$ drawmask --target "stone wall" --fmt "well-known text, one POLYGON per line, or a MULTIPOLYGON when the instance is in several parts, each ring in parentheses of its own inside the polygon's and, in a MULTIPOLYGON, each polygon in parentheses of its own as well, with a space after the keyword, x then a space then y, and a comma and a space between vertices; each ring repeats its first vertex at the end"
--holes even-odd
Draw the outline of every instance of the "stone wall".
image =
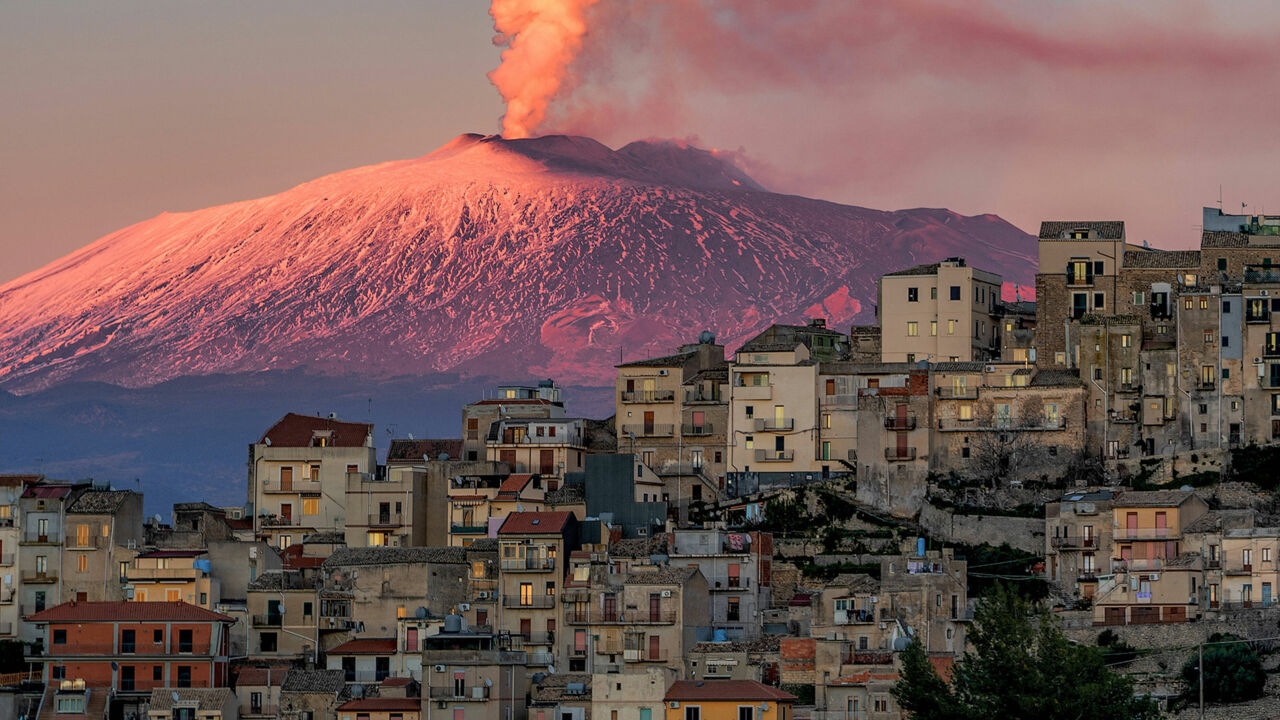
POLYGON ((996 546, 1006 543, 1012 547, 1031 553, 1040 554, 1044 552, 1044 518, 1032 518, 974 515, 959 515, 926 503, 920 511, 920 523, 934 538, 972 545, 988 544, 996 546))

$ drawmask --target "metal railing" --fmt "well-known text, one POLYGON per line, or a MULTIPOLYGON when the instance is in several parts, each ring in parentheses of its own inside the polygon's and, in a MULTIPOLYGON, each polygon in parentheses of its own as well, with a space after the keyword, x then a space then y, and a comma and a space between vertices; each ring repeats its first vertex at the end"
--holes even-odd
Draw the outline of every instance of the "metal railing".
POLYGON ((528 557, 524 558, 503 558, 501 561, 501 569, 507 571, 537 571, 554 570, 556 566, 555 558, 549 557, 528 557))
POLYGON ((917 449, 913 447, 898 448, 898 447, 885 448, 885 459, 889 461, 911 461, 916 459, 917 449))
POLYGON ((755 418, 754 423, 754 427, 757 432, 770 432, 789 431, 793 429, 795 422, 793 418, 755 418))
POLYGON ((624 403, 634 404, 655 403, 664 403, 674 401, 675 394, 675 390, 642 390, 638 391, 622 391, 620 400, 624 403))
POLYGON ((1084 536, 1064 536, 1051 538, 1051 545, 1055 548, 1078 548, 1083 549, 1096 548, 1098 544, 1098 536, 1082 537, 1084 536))
POLYGON ((939 397, 945 399, 976 399, 978 396, 978 388, 965 386, 961 387, 951 387, 939 386, 936 391, 939 397))
POLYGON ((29 544, 50 544, 55 545, 61 543, 61 535, 54 533, 38 534, 40 533, 32 531, 23 534, 19 541, 20 543, 29 544))
POLYGON ((461 525, 455 524, 451 526, 451 532, 455 534, 486 534, 488 529, 486 525, 461 525))
POLYGON ((550 652, 532 652, 527 654, 525 664, 530 667, 543 667, 553 665, 555 660, 554 654, 550 652))
POLYGON ((903 430, 912 430, 916 429, 917 423, 914 413, 903 417, 891 415, 884 417, 884 427, 888 430, 902 431, 903 430))
POLYGON ((27 571, 22 573, 22 582, 32 584, 50 584, 58 582, 58 573, 46 571, 40 572, 33 572, 27 571))
POLYGON ((76 536, 68 538, 64 546, 70 549, 79 549, 86 550, 103 548, 106 544, 106 539, 94 534, 90 534, 86 536, 76 536))
POLYGON ((624 662, 630 663, 647 662, 666 662, 668 659, 668 650, 664 648, 657 649, 624 650, 623 655, 624 662))
POLYGON ((0 555, 0 566, 6 567, 14 565, 15 559, 15 555, 12 553, 4 553, 0 555))
POLYGON ((394 527, 403 525, 403 513, 373 513, 368 515, 368 526, 394 527))
POLYGON ((755 449, 755 462, 791 462, 794 458, 794 450, 777 450, 755 449))
POLYGON ((820 405, 857 405, 859 396, 856 393, 852 394, 841 394, 823 395, 819 396, 819 401, 820 405))
POLYGON ((460 702, 476 701, 483 702, 488 700, 490 696, 490 688, 482 685, 465 686, 447 686, 443 687, 433 686, 429 688, 429 697, 433 700, 442 700, 460 702))
POLYGON ((256 614, 252 616, 252 623, 254 627, 282 627, 283 623, 283 614, 256 614))
POLYGON ((648 609, 640 610, 622 609, 609 612, 598 608, 592 607, 583 612, 571 610, 566 610, 566 621, 570 624, 672 624, 676 622, 677 614, 675 610, 666 609, 655 612, 648 609))
POLYGON ((322 482, 315 480, 295 480, 290 483, 288 487, 282 486, 278 481, 273 483, 269 482, 263 489, 264 494, 321 494, 322 482))
POLYGON ((292 517, 265 517, 261 518, 261 526, 266 527, 303 527, 301 517, 294 516, 292 517))
POLYGON ((270 718, 276 717, 278 713, 278 706, 270 704, 262 704, 258 705, 246 704, 240 706, 239 713, 241 717, 252 716, 262 716, 270 718))
POLYGON ((531 597, 523 598, 518 595, 507 595, 503 597, 503 607, 510 609, 549 609, 555 607, 555 595, 535 595, 531 597))
POLYGON ((1113 536, 1115 540, 1166 540, 1179 539, 1182 533, 1176 528, 1133 528, 1122 527, 1114 529, 1113 536))
POLYGON ((988 418, 981 419, 977 418, 964 419, 958 418, 939 418, 938 423, 939 430, 946 431, 989 432, 1022 431, 1057 431, 1066 429, 1067 421, 1065 417, 1045 418, 1009 418, 1001 417, 996 419, 988 418))
POLYGON ((714 425, 710 423, 697 424, 683 423, 681 426, 681 434, 687 436, 708 436, 714 434, 714 425))
POLYGON ((622 427, 622 436, 625 437, 631 435, 638 437, 669 437, 674 436, 674 424, 624 424, 622 427))

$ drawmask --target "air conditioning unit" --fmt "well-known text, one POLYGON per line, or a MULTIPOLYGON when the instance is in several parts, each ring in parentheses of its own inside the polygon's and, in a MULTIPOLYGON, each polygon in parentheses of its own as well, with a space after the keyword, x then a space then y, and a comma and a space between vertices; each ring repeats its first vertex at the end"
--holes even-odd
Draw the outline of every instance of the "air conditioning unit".
POLYGON ((468 603, 461 603, 458 605, 458 609, 463 612, 469 611, 471 609, 471 605, 468 603))
POLYGON ((662 590, 661 593, 661 597, 665 598, 669 598, 672 597, 672 591, 670 590, 662 590))
POLYGON ((878 603, 878 597, 876 596, 870 596, 870 599, 869 597, 871 603, 878 603))
POLYGON ((489 598, 489 591, 483 590, 477 593, 478 598, 483 600, 489 598))
POLYGON ((448 705, 448 702, 442 700, 437 703, 437 707, 440 709, 447 709, 448 705))
POLYGON ((1159 581, 1160 577, 1158 573, 1154 573, 1150 575, 1150 581, 1155 582, 1155 581, 1159 581))
POLYGON ((1257 365, 1261 365, 1263 363, 1263 359, 1259 357, 1255 357, 1252 362, 1257 365))
POLYGON ((984 372, 988 373, 992 373, 996 371, 996 367, 993 365, 988 365, 984 366, 984 372))
POLYGON ((668 376, 669 372, 667 369, 659 369, 658 374, 663 377, 668 376))
POLYGON ((669 704, 669 708, 674 709, 679 709, 680 705, 681 704, 677 701, 670 701, 669 704))
POLYGON ((1265 297, 1269 295, 1269 290, 1263 289, 1264 290, 1260 290, 1260 295, 1265 297))
POLYGON ((438 664, 434 666, 434 671, 438 673, 442 673, 446 671, 446 666, 442 664, 438 664))

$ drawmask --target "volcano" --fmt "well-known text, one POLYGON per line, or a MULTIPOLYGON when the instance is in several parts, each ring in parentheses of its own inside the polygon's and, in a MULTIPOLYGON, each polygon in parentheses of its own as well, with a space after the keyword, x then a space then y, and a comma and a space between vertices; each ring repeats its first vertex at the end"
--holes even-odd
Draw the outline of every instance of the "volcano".
POLYGON ((940 209, 882 211, 769 192, 722 154, 664 141, 636 142, 616 150, 584 137, 550 136, 520 140, 464 134, 426 156, 339 172, 268 197, 190 212, 166 213, 113 233, 41 269, 0 286, 0 388, 19 395, 70 382, 102 382, 129 387, 149 386, 180 377, 282 370, 386 378, 443 373, 467 376, 557 377, 581 384, 608 384, 618 360, 665 353, 709 328, 730 348, 772 322, 824 317, 835 328, 873 320, 876 277, 885 272, 958 255, 1021 286, 1033 286, 1035 240, 993 214, 968 217, 940 209))

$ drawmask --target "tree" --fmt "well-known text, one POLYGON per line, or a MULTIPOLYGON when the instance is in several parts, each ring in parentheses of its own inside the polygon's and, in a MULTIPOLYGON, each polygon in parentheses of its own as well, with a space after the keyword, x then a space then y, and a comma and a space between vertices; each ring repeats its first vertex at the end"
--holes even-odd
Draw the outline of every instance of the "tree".
MULTIPOLYGON (((1204 683, 1204 697, 1207 702, 1230 703, 1252 700, 1262 696, 1266 679, 1260 657, 1247 642, 1241 642, 1238 636, 1214 633, 1209 639, 1203 650, 1205 670, 1204 683)), ((1185 697, 1191 701, 1197 701, 1199 696, 1199 677, 1198 673, 1199 651, 1187 660, 1182 669, 1182 677, 1187 686, 1185 697)))
POLYGON ((1160 717, 1154 700, 1133 697, 1132 681, 1106 668, 1099 650, 1069 642, 1052 616, 1001 585, 978 607, 973 628, 969 635, 970 649, 953 667, 949 681, 939 677, 919 643, 914 641, 902 655, 902 674, 892 693, 902 708, 915 720, 975 720, 992 717, 1043 720, 1146 720, 1160 717))

